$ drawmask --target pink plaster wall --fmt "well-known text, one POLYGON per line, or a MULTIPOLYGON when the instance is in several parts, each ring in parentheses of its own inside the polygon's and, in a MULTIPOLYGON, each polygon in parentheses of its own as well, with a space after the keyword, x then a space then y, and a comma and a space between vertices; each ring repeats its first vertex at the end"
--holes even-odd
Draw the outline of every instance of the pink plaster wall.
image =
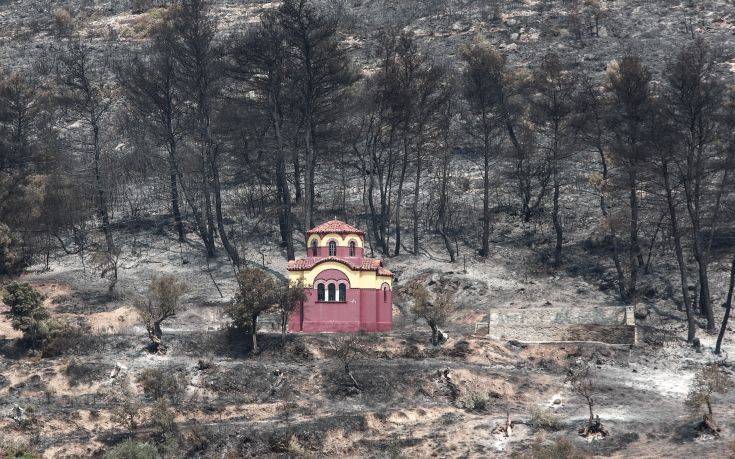
POLYGON ((289 332, 353 332, 361 330, 372 332, 379 331, 388 331, 392 329, 392 291, 388 291, 387 300, 383 301, 383 289, 354 289, 348 288, 346 302, 318 302, 316 290, 308 287, 305 291, 307 298, 302 307, 298 307, 293 313, 289 321, 289 332))

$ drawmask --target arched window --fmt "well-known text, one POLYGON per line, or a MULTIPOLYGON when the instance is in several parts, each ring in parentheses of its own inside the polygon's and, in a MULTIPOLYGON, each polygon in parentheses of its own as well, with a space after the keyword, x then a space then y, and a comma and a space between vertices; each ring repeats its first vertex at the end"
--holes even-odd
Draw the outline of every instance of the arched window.
POLYGON ((318 284, 317 287, 317 301, 325 301, 325 289, 324 284, 318 284))
POLYGON ((336 292, 335 285, 333 284, 329 284, 327 288, 328 297, 328 301, 332 302, 336 301, 335 294, 336 296, 336 292))
POLYGON ((346 285, 344 284, 339 284, 339 294, 338 301, 342 302, 346 302, 346 285))
POLYGON ((384 303, 387 303, 388 292, 388 288, 386 287, 384 287, 383 290, 383 299, 384 303))
POLYGON ((337 249, 336 242, 333 240, 328 243, 329 256, 336 256, 337 252, 337 249))
POLYGON ((356 252, 356 246, 355 241, 350 241, 349 246, 349 255, 350 257, 354 257, 356 252))
POLYGON ((314 239, 311 244, 312 254, 312 256, 316 257, 318 254, 318 244, 316 239, 314 239))

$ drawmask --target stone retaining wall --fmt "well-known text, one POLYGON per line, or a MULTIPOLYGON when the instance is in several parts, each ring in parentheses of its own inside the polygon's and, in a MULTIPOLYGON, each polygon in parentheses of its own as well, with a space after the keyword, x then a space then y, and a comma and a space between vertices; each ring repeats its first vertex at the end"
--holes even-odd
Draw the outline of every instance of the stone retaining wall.
POLYGON ((635 322, 633 309, 624 307, 592 307, 588 308, 571 307, 565 308, 496 309, 487 314, 487 322, 477 322, 474 333, 497 339, 527 342, 582 341, 594 341, 612 344, 634 344, 636 340, 635 322))

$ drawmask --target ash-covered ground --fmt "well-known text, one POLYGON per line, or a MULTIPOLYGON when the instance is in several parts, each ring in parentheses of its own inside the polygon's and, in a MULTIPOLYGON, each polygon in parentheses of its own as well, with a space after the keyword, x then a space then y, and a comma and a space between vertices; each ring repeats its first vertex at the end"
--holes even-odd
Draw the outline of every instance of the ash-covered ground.
MULTIPOLYGON (((362 390, 351 389, 333 349, 340 335, 289 335, 283 347, 278 333, 264 324, 260 338, 262 353, 250 353, 248 337, 231 331, 222 310, 236 289, 233 271, 221 249, 218 258, 206 259, 192 232, 188 244, 179 244, 159 209, 147 209, 149 225, 114 228, 123 256, 115 297, 88 258, 52 252, 48 271, 41 262, 20 278, 44 292, 51 315, 88 326, 89 334, 57 357, 32 358, 16 345, 19 333, 0 315, 0 447, 25 449, 46 457, 100 456, 128 438, 165 445, 165 433, 176 436, 169 456, 221 457, 228 456, 509 457, 565 438, 580 455, 623 457, 725 457, 735 454, 735 391, 715 398, 714 410, 721 430, 719 438, 701 434, 696 428, 700 419, 683 404, 696 370, 715 360, 732 376, 735 337, 729 329, 721 357, 712 355, 715 337, 699 329, 700 348, 687 346, 684 313, 678 309, 675 264, 670 254, 655 250, 650 273, 641 276, 641 301, 636 307, 639 340, 636 346, 568 344, 529 345, 473 335, 475 323, 484 321, 492 308, 624 306, 614 292, 612 268, 600 245, 598 196, 583 187, 591 170, 579 167, 579 175, 566 186, 562 201, 567 237, 563 267, 554 270, 546 263, 552 231, 548 223, 518 224, 517 217, 497 212, 489 258, 476 258, 476 238, 469 234, 459 242, 458 262, 450 264, 437 236, 425 235, 425 251, 384 260, 396 276, 397 287, 421 278, 435 291, 452 288, 458 307, 447 322, 448 342, 437 348, 429 344, 429 328, 410 314, 408 304, 398 297, 394 309, 394 332, 360 337, 361 352, 351 367, 362 390), (166 355, 147 353, 147 336, 133 305, 154 274, 173 274, 187 283, 186 310, 163 325, 166 355), (587 404, 565 383, 567 366, 577 362, 591 363, 594 377, 594 410, 609 433, 605 438, 583 438, 576 432, 588 417, 587 404), (132 432, 117 418, 127 402, 136 406, 136 427, 132 432), (158 397, 163 396, 175 422, 161 427, 158 397), (133 391, 121 399, 122 386, 133 391)), ((424 50, 455 63, 459 46, 481 35, 505 52, 512 67, 534 66, 549 48, 573 57, 594 76, 602 79, 609 62, 632 48, 658 73, 670 55, 696 32, 723 50, 719 73, 731 81, 734 75, 735 7, 728 1, 684 2, 628 0, 606 2, 607 12, 595 34, 577 42, 567 21, 567 2, 501 1, 497 18, 478 2, 371 1, 345 2, 353 33, 348 37, 363 68, 374 65, 370 41, 384 26, 412 29, 424 50)), ((6 69, 21 69, 51 61, 57 41, 53 15, 58 8, 69 8, 86 37, 109 49, 126 49, 144 42, 154 10, 132 14, 128 2, 15 0, 0 3, 0 61, 6 69)), ((247 262, 283 276, 286 264, 276 225, 247 220, 240 251, 247 262)), ((228 34, 275 4, 255 1, 216 1, 214 7, 221 35, 228 34)), ((714 251, 711 267, 712 296, 719 324, 731 255, 725 245, 714 251)), ((481 174, 476 163, 469 161, 457 165, 469 186, 461 198, 479 208, 481 174)), ((354 183, 348 207, 356 216, 362 207, 360 183, 354 183)), ((514 199, 500 190, 493 198, 500 209, 514 199)), ((328 202, 331 191, 317 178, 321 199, 328 202)))
MULTIPOLYGON (((697 350, 684 343, 685 323, 673 302, 650 301, 639 321, 639 345, 615 346, 572 344, 524 345, 517 342, 495 341, 472 335, 472 325, 492 307, 614 304, 616 300, 579 275, 519 272, 535 257, 531 250, 497 244, 489 261, 467 257, 466 267, 429 256, 403 256, 387 260, 388 267, 398 273, 400 283, 420 276, 459 287, 458 308, 448 323, 449 342, 437 348, 428 343, 428 328, 407 313, 406 303, 398 300, 394 309, 395 331, 361 337, 361 351, 352 368, 361 390, 351 391, 332 348, 340 335, 289 335, 283 348, 278 333, 263 327, 260 354, 249 352, 249 338, 228 330, 221 304, 231 299, 235 283, 228 263, 220 259, 206 262, 196 244, 181 246, 165 237, 134 233, 127 236, 129 256, 120 277, 118 298, 109 299, 104 281, 77 257, 66 256, 53 260, 47 272, 37 266, 22 278, 47 294, 46 305, 54 315, 91 325, 90 339, 60 357, 36 359, 19 354, 7 319, 1 319, 3 357, 0 362, 3 442, 29 445, 46 457, 98 455, 131 435, 115 418, 119 386, 129 383, 139 404, 136 439, 155 441, 159 427, 150 420, 158 393, 145 378, 175 377, 163 391, 174 414, 178 441, 174 455, 213 456, 227 455, 506 456, 558 438, 568 439, 581 454, 611 456, 723 457, 732 453, 730 444, 735 426, 735 392, 716 399, 715 407, 722 430, 720 437, 703 436, 695 429, 699 420, 683 405, 693 374, 704 363, 716 360, 712 352, 714 337, 700 333, 702 348, 697 350), (146 350, 147 336, 132 305, 153 273, 173 273, 190 285, 186 311, 163 326, 168 353, 153 356, 146 350), (576 433, 587 417, 587 406, 565 382, 567 366, 576 362, 591 362, 595 381, 594 408, 610 435, 587 440, 576 433), (538 411, 554 418, 550 427, 537 425, 538 411), (508 418, 512 423, 510 434, 502 430, 508 418)), ((286 265, 277 245, 257 242, 245 253, 254 261, 281 273, 286 265)), ((724 349, 725 357, 735 351, 731 338, 724 349)))

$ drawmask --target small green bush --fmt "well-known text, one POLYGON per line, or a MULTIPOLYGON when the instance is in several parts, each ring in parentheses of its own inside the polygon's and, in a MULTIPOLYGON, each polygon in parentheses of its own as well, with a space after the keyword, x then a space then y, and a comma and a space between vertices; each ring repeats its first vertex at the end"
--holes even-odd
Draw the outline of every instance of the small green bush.
POLYGON ((23 266, 23 261, 18 251, 16 238, 8 226, 1 222, 0 223, 0 276, 18 275, 22 270, 23 266))
POLYGON ((531 410, 531 415, 530 422, 531 426, 537 429, 560 430, 563 424, 561 418, 549 409, 544 409, 537 407, 533 407, 531 410))
POLYGON ((585 455, 577 449, 571 441, 565 438, 558 438, 552 443, 546 444, 538 437, 532 444, 530 450, 512 455, 516 459, 587 459, 585 455))
POLYGON ((486 392, 473 391, 466 394, 461 397, 459 403, 461 407, 469 411, 486 411, 490 406, 492 397, 486 392))
POLYGON ((173 452, 177 449, 179 442, 179 432, 178 427, 175 421, 175 413, 170 407, 168 402, 165 398, 161 398, 153 405, 150 414, 150 422, 152 426, 156 431, 155 438, 156 443, 162 451, 173 452))
POLYGON ((0 449, 0 457, 6 458, 25 459, 33 459, 41 457, 31 449, 28 445, 19 443, 15 443, 13 444, 7 444, 0 449))
POLYGON ((49 334, 49 325, 47 322, 50 316, 43 305, 44 296, 30 285, 26 283, 13 282, 5 287, 5 293, 3 297, 3 303, 10 308, 6 314, 10 317, 12 327, 16 330, 23 332, 23 339, 27 341, 32 347, 37 347, 47 339, 49 334))
POLYGON ((115 446, 105 453, 103 457, 106 459, 155 459, 159 457, 157 449, 148 443, 137 442, 131 439, 128 439, 115 446))
POLYGON ((137 378, 137 382, 141 384, 145 395, 151 399, 156 400, 164 398, 176 405, 180 403, 183 398, 185 387, 174 372, 164 370, 156 368, 150 368, 142 371, 137 378))
POLYGON ((64 373, 69 381, 69 385, 73 387, 81 384, 90 385, 106 377, 112 367, 98 362, 83 362, 77 359, 71 359, 65 368, 64 373))

